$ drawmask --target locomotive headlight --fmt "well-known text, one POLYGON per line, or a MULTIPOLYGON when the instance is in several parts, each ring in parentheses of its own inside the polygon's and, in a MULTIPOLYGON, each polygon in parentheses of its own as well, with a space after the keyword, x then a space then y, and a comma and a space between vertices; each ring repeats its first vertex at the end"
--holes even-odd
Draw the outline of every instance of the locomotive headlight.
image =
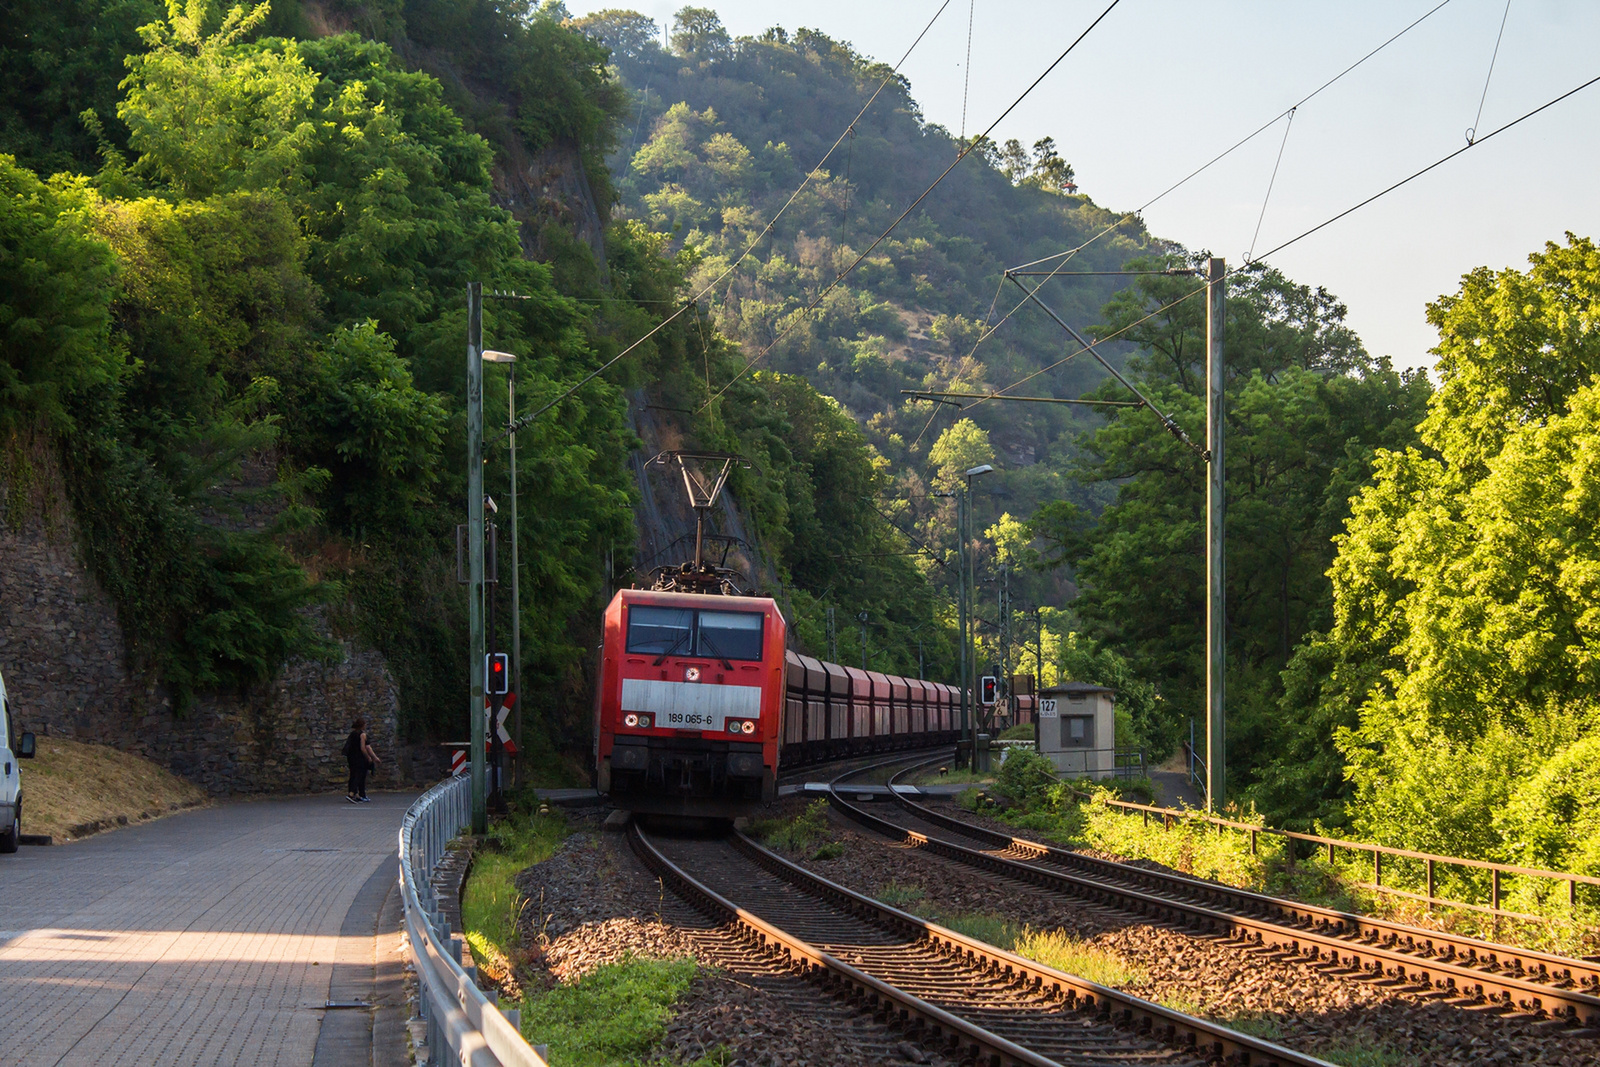
POLYGON ((755 722, 747 720, 743 722, 741 729, 744 734, 752 734, 755 729, 755 722))
POLYGON ((734 719, 730 719, 727 724, 727 728, 730 732, 737 733, 741 731, 741 721, 734 719))
POLYGON ((639 717, 635 714, 630 713, 624 716, 624 724, 629 727, 636 727, 639 723, 639 717))
POLYGON ((690 666, 685 669, 685 680, 691 682, 697 682, 701 676, 701 672, 699 668, 694 666, 690 666))
POLYGON ((653 715, 649 714, 642 714, 638 716, 638 725, 644 728, 649 728, 653 726, 653 715))

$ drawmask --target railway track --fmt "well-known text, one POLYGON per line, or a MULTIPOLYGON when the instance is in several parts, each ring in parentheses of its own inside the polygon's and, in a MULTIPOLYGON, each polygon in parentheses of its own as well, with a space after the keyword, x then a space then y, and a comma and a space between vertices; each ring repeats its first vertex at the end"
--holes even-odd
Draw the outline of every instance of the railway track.
POLYGON ((1169 1065, 1187 1067, 1220 1061, 1257 1067, 1327 1067, 1323 1061, 1068 975, 919 919, 805 871, 739 834, 717 840, 656 837, 633 825, 629 841, 643 862, 701 911, 728 925, 746 944, 900 1030, 912 1041, 960 1060, 992 1065, 1169 1065))
POLYGON ((1600 965, 1316 907, 1174 874, 1129 866, 995 831, 937 811, 895 792, 892 818, 870 812, 846 798, 838 778, 828 799, 837 810, 870 829, 955 861, 1090 902, 1212 934, 1227 935, 1335 972, 1383 981, 1425 995, 1494 1010, 1514 1011, 1600 1032, 1600 965))

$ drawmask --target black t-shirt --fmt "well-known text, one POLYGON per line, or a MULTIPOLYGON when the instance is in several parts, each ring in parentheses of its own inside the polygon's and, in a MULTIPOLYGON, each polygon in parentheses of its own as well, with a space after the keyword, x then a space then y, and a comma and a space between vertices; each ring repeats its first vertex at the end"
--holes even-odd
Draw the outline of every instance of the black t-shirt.
POLYGON ((362 745, 362 730, 352 730, 344 746, 343 751, 348 763, 353 766, 366 761, 362 745))

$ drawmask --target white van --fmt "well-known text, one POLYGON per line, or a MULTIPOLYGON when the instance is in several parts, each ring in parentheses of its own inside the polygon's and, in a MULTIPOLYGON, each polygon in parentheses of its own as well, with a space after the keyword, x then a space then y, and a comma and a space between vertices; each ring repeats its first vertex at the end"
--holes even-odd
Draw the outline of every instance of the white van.
POLYGON ((35 738, 31 732, 18 735, 2 674, 0 676, 0 773, 0 818, 0 853, 15 853, 20 843, 22 802, 19 761, 35 756, 35 738))

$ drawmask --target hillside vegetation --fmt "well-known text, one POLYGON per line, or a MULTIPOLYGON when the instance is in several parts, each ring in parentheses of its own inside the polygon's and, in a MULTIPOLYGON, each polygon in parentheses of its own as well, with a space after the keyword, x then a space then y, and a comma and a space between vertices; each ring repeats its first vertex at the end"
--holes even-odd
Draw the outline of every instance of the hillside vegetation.
MULTIPOLYGON (((518 354, 519 411, 547 403, 647 334, 615 368, 571 394, 522 434, 525 703, 552 738, 584 735, 587 659, 604 590, 635 579, 629 394, 669 413, 674 439, 751 459, 731 484, 801 646, 823 653, 832 608, 842 660, 864 655, 877 668, 954 675, 953 489, 980 462, 1000 469, 977 484, 980 657, 1015 671, 1106 682, 1119 690, 1118 742, 1167 754, 1201 712, 1203 462, 1143 408, 981 403, 956 411, 907 397, 906 390, 988 391, 1123 403, 1133 399, 1002 278, 1005 268, 1031 262, 1138 275, 1056 277, 1040 293, 1197 440, 1202 435, 1203 321, 1194 251, 1151 235, 1105 191, 1076 187, 1067 144, 968 144, 922 116, 906 79, 815 28, 732 39, 711 9, 683 8, 663 45, 654 22, 620 9, 573 20, 559 3, 295 0, 225 10, 204 1, 70 0, 19 9, 0 56, 0 462, 21 508, 41 440, 64 455, 86 557, 116 604, 135 667, 184 706, 196 692, 263 685, 292 657, 337 655, 336 638, 358 637, 383 651, 401 683, 403 728, 415 739, 456 729, 465 674, 464 595, 453 582, 453 535, 462 496, 464 285, 473 279, 522 299, 489 302, 485 340, 518 354), (879 240, 936 175, 970 147, 937 191, 879 240)), ((1532 271, 1475 272, 1427 311, 1440 333, 1437 386, 1366 351, 1335 296, 1257 262, 1227 285, 1229 774, 1241 801, 1278 821, 1366 833, 1399 844, 1591 869, 1600 861, 1593 822, 1594 474, 1596 251, 1576 236, 1535 256, 1532 271)), ((490 371, 487 422, 504 418, 500 371, 490 371)), ((493 447, 485 484, 503 493, 507 457, 493 447)))
MULTIPOLYGON (((983 392, 1020 383, 1017 395, 1132 401, 1087 355, 1055 367, 1075 346, 1049 318, 1019 303, 1004 268, 1039 260, 1071 271, 1184 270, 1204 258, 1148 234, 1134 215, 1103 207, 1075 185, 1060 145, 982 145, 849 275, 844 272, 964 147, 949 131, 923 120, 905 80, 818 30, 773 28, 756 39, 731 40, 712 11, 687 7, 676 16, 668 52, 649 20, 633 12, 607 11, 576 23, 610 48, 620 80, 633 92, 630 126, 612 160, 623 214, 665 233, 694 258, 693 285, 703 288, 750 247, 745 264, 707 294, 715 321, 755 371, 806 376, 862 425, 884 478, 881 510, 932 550, 910 558, 934 586, 952 597, 954 504, 933 494, 958 488, 961 470, 992 461, 1002 473, 978 483, 979 576, 992 581, 1009 567, 1013 608, 1041 611, 1036 621, 1011 620, 1009 667, 1037 671, 1041 635, 1045 678, 1088 677, 1118 686, 1126 713, 1118 741, 1167 754, 1201 711, 1204 465, 1144 410, 991 402, 957 413, 905 398, 907 388, 983 392)), ((1398 373, 1363 350, 1337 298, 1261 266, 1235 276, 1228 289, 1230 649, 1236 776, 1282 815, 1332 814, 1345 787, 1336 762, 1307 796, 1276 788, 1284 746, 1298 735, 1300 715, 1283 720, 1281 673, 1306 632, 1327 625, 1333 591, 1325 576, 1352 492, 1367 481, 1375 449, 1410 445, 1430 389, 1424 375, 1398 373)), ((1066 277, 1051 280, 1041 295, 1085 332, 1109 338, 1104 348, 1195 440, 1203 439, 1203 304, 1192 276, 1155 274, 1136 278, 1066 277)), ((819 559, 790 567, 797 588, 851 616, 866 608, 875 649, 900 638, 871 587, 819 559)), ((714 370, 682 384, 683 403, 751 449, 738 391, 714 370)), ((984 660, 999 662, 995 593, 984 589, 978 609, 984 660)), ((815 642, 819 616, 801 612, 801 633, 815 642)), ((740 487, 757 504, 764 486, 740 487)))

